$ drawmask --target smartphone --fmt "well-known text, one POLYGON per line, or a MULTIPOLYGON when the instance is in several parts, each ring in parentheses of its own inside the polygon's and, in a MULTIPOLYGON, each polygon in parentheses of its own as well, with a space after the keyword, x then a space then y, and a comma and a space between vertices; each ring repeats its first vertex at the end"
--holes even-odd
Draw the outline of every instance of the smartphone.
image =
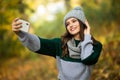
POLYGON ((22 27, 20 29, 21 31, 28 32, 30 27, 30 23, 24 20, 20 19, 17 21, 22 23, 22 27))

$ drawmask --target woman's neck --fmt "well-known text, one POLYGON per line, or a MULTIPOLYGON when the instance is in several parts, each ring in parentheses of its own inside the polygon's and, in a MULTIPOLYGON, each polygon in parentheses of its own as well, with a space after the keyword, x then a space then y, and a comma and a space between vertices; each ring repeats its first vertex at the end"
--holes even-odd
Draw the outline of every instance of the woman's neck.
POLYGON ((74 38, 76 40, 81 40, 80 37, 80 35, 75 35, 74 38))

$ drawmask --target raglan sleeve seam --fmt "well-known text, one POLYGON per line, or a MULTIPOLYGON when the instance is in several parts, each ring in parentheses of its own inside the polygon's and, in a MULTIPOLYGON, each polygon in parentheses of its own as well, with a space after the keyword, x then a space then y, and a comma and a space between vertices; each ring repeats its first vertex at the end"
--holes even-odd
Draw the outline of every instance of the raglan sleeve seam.
POLYGON ((50 39, 46 39, 42 38, 39 37, 41 45, 39 50, 36 51, 36 53, 38 53, 50 56, 56 57, 58 50, 57 51, 58 46, 58 42, 57 38, 50 39))

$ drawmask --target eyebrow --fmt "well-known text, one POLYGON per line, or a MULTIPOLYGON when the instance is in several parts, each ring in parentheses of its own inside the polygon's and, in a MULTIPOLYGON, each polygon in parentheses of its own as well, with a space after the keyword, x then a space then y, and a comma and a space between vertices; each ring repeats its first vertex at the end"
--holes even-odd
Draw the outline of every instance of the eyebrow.
MULTIPOLYGON (((72 18, 70 21, 72 20, 78 20, 76 18, 72 18)), ((67 21, 65 22, 68 23, 70 22, 68 21, 67 21)))

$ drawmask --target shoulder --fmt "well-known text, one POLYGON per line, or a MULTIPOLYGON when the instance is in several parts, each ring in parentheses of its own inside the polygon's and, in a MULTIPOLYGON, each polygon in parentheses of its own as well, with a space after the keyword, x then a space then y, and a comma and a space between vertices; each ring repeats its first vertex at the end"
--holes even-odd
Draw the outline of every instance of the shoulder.
POLYGON ((51 40, 58 42, 61 41, 61 38, 52 38, 51 40))
POLYGON ((39 37, 41 43, 46 43, 44 44, 50 43, 48 44, 52 43, 50 44, 56 44, 61 43, 61 38, 49 38, 49 39, 47 38, 43 38, 39 37))
POLYGON ((93 49, 95 52, 99 52, 99 54, 102 50, 102 43, 100 41, 96 41, 93 45, 93 49))
POLYGON ((57 43, 61 43, 61 38, 51 38, 53 39, 48 39, 51 40, 53 42, 57 43))
POLYGON ((103 48, 102 47, 102 43, 100 41, 96 41, 93 45, 95 47, 103 48))

